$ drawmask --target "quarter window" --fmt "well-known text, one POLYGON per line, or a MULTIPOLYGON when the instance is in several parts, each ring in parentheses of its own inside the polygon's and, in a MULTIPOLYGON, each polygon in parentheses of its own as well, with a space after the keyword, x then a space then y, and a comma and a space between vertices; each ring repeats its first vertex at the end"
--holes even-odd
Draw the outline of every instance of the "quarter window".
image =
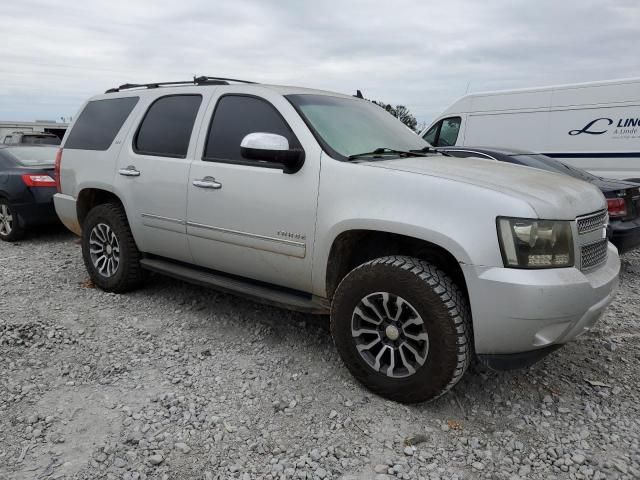
POLYGON ((150 106, 139 128, 134 140, 134 149, 137 154, 180 158, 186 158, 190 139, 195 121, 202 99, 201 95, 173 95, 159 98, 150 106))
POLYGON ((97 150, 106 150, 110 147, 118 132, 138 101, 138 97, 121 97, 111 99, 97 100, 88 102, 76 121, 68 137, 64 147, 66 149, 97 150))
POLYGON ((225 95, 218 100, 210 126, 206 145, 203 160, 253 164, 257 163, 266 165, 270 162, 263 162, 245 159, 241 154, 240 147, 243 138, 250 133, 271 133, 283 136, 288 139, 290 148, 301 148, 300 144, 290 128, 278 111, 268 102, 261 98, 243 95, 225 95))

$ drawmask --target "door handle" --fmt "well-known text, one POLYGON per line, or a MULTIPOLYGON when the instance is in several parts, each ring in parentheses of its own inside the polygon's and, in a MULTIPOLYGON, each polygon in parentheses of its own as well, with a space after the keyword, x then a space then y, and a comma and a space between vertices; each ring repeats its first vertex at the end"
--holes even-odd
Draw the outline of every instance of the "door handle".
POLYGON ((117 170, 120 175, 133 177, 140 176, 140 171, 137 170, 134 166, 130 165, 128 167, 121 169, 117 170))
POLYGON ((214 177, 208 176, 201 179, 197 179, 192 182, 194 186, 201 188, 217 189, 221 189, 222 184, 216 181, 214 177))

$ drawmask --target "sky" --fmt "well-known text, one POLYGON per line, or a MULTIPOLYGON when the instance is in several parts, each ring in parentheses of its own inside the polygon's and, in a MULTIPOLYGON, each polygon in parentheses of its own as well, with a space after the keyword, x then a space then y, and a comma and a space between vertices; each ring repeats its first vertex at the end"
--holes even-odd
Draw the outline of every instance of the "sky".
POLYGON ((637 49, 640 20, 640 3, 636 0, 507 0, 387 1, 217 0, 71 0, 59 1, 23 0, 3 3, 0 13, 0 120, 26 121, 74 116, 85 99, 119 84, 187 80, 196 75, 232 77, 267 83, 302 86, 353 94, 359 88, 366 98, 407 106, 421 122, 428 123, 458 98, 469 92, 528 87, 640 76, 640 56, 637 49))

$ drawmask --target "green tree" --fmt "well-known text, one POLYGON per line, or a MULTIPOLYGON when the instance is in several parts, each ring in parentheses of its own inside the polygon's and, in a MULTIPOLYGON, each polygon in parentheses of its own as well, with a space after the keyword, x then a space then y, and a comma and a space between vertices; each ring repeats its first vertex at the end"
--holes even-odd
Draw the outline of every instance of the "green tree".
POLYGON ((414 131, 416 131, 418 124, 417 120, 407 107, 403 105, 396 105, 395 107, 390 104, 386 104, 380 101, 372 100, 372 104, 373 103, 379 106, 384 109, 414 131))

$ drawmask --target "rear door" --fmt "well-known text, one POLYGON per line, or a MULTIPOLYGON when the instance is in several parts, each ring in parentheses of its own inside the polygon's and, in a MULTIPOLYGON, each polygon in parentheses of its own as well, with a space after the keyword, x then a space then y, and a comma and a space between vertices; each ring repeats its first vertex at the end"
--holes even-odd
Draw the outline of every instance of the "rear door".
POLYGON ((213 99, 202 128, 199 149, 191 168, 188 185, 188 216, 187 231, 192 254, 196 264, 220 271, 305 291, 311 291, 311 264, 315 228, 321 149, 302 120, 285 98, 267 89, 257 97, 254 86, 251 95, 244 93, 242 87, 234 85, 234 90, 220 86, 220 95, 213 99), (240 144, 245 135, 258 132, 273 133, 286 137, 291 147, 302 148, 305 152, 305 163, 299 171, 293 174, 284 173, 281 165, 243 158, 240 153, 240 144))
POLYGON ((179 93, 163 94, 147 97, 135 127, 131 129, 119 157, 114 183, 116 191, 125 204, 129 221, 139 248, 145 252, 187 262, 192 261, 186 237, 186 221, 187 183, 190 163, 194 157, 198 123, 201 116, 201 105, 205 105, 211 89, 182 87, 179 93))

